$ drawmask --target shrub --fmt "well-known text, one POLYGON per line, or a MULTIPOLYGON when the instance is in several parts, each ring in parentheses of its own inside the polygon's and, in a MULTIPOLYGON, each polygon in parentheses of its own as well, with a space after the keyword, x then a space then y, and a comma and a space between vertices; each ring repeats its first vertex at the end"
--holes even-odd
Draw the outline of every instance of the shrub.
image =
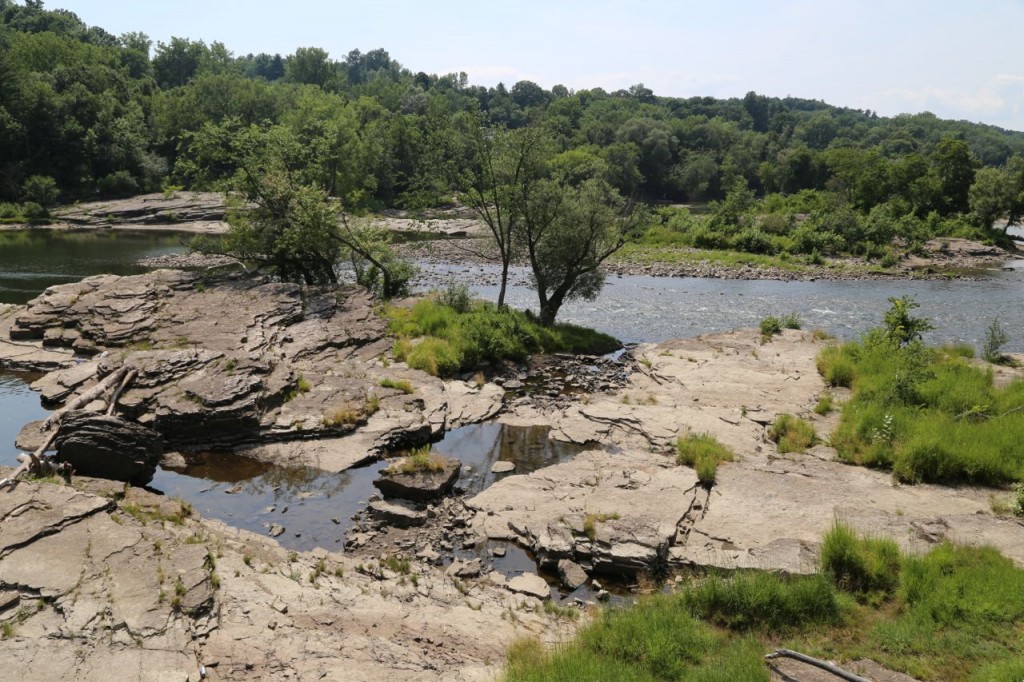
POLYGON ((119 170, 100 179, 98 183, 98 188, 101 195, 111 198, 129 197, 139 193, 139 186, 137 181, 128 170, 119 170))
POLYGON ((780 318, 780 323, 783 328, 797 330, 801 329, 802 323, 798 315, 795 313, 788 313, 780 318))
POLYGON ((826 384, 833 387, 852 387, 855 374, 855 366, 847 346, 831 345, 821 351, 816 360, 816 365, 826 384))
POLYGON ((775 335, 781 333, 782 329, 782 324, 778 317, 772 316, 764 317, 760 322, 760 329, 762 340, 765 341, 769 340, 775 335))
POLYGON ((29 177, 22 183, 21 190, 21 194, 24 201, 34 203, 44 207, 49 206, 56 202, 59 192, 56 181, 50 176, 34 175, 29 177))
POLYGON ((815 442, 816 436, 813 426, 807 422, 790 414, 783 413, 777 416, 769 431, 769 438, 778 445, 778 453, 803 452, 815 442))
POLYGON ((880 538, 860 538, 852 528, 837 521, 824 537, 821 548, 821 564, 823 572, 831 578, 836 585, 842 589, 857 593, 864 597, 885 597, 891 594, 899 584, 901 564, 901 555, 898 545, 892 540, 880 538))
POLYGON ((472 308, 472 301, 467 284, 462 282, 450 282, 441 293, 438 300, 442 304, 454 310, 459 313, 468 313, 472 308))
POLYGON ((986 332, 986 339, 983 347, 982 356, 985 361, 995 364, 1001 364, 1004 359, 1001 349, 1008 341, 1008 337, 1001 325, 998 318, 993 319, 986 332))

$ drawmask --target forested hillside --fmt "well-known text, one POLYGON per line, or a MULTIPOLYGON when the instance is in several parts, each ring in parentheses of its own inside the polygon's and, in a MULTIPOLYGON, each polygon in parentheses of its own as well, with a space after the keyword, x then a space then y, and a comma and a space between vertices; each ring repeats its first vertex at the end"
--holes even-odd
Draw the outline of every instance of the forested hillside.
POLYGON ((849 244, 887 241, 901 219, 912 222, 905 230, 931 233, 990 227, 997 218, 1018 218, 1024 205, 1024 134, 964 121, 944 121, 927 112, 889 118, 809 100, 768 97, 751 92, 741 99, 659 97, 641 84, 622 91, 550 89, 525 81, 489 88, 468 84, 466 74, 431 75, 401 66, 382 49, 350 52, 338 61, 318 47, 299 48, 292 55, 234 55, 226 45, 179 38, 155 45, 141 32, 117 36, 85 24, 69 11, 45 9, 39 0, 0 0, 0 201, 29 202, 27 215, 52 202, 153 191, 169 185, 217 189, 236 171, 228 157, 214 153, 217 146, 252 125, 279 130, 308 154, 325 188, 351 210, 428 207, 448 201, 464 182, 465 132, 470 126, 543 127, 565 165, 597 167, 622 194, 654 202, 701 202, 717 199, 722 233, 707 235, 689 225, 670 227, 691 243, 713 246, 729 243, 751 251, 832 251, 829 241, 795 234, 796 223, 818 212, 814 233, 831 232, 849 244), (776 213, 775 221, 744 222, 744 210, 767 195, 757 215, 776 213), (736 237, 754 227, 758 233, 747 247, 736 237))

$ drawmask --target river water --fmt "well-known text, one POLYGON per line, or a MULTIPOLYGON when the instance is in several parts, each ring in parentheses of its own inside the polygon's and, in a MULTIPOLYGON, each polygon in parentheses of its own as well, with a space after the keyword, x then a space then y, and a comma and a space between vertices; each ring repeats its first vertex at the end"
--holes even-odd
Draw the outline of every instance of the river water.
MULTIPOLYGON (((569 302, 559 319, 599 329, 626 342, 656 341, 742 327, 755 327, 764 316, 797 313, 806 328, 822 328, 842 338, 850 338, 879 323, 891 296, 911 295, 921 304, 917 314, 930 319, 937 329, 929 333, 929 342, 961 341, 979 347, 992 320, 997 317, 1010 338, 1004 350, 1024 352, 1024 261, 981 281, 950 281, 778 282, 632 276, 611 277, 596 302, 569 302)), ((289 548, 338 547, 352 515, 364 508, 381 464, 337 474, 268 466, 250 462, 196 456, 185 471, 160 470, 151 486, 191 502, 200 513, 261 533, 274 521, 288 529, 278 540, 289 548)), ((63 233, 39 232, 0 232, 0 302, 21 303, 39 294, 46 286, 104 272, 127 274, 141 271, 137 259, 183 251, 181 234, 63 233)), ((435 448, 463 459, 474 470, 466 485, 478 489, 493 481, 488 469, 498 458, 517 462, 519 473, 559 461, 572 454, 549 444, 544 434, 491 425, 479 425, 452 432, 435 448)), ((0 372, 0 464, 14 464, 14 439, 22 424, 46 414, 27 384, 34 377, 0 372)), ((493 281, 496 269, 478 266, 424 266, 429 282, 442 282, 452 277, 469 281, 493 281)), ((510 305, 526 308, 536 305, 533 293, 525 286, 526 272, 517 269, 508 298, 510 305)), ((494 285, 473 285, 474 294, 493 300, 498 294, 494 285)))

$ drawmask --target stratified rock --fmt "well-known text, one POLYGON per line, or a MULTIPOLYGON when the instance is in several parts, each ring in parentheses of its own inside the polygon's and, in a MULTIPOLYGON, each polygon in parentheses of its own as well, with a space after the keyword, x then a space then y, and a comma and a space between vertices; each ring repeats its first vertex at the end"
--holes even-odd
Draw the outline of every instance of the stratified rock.
POLYGON ((542 600, 550 597, 550 588, 545 580, 536 574, 532 573, 525 573, 509 580, 506 584, 507 589, 515 593, 525 594, 542 600))
POLYGON ((415 505, 398 500, 387 501, 383 500, 375 500, 369 504, 369 512, 373 518, 390 526, 401 528, 405 528, 424 525, 428 519, 425 511, 415 505))
POLYGON ((558 562, 557 567, 560 579, 563 585, 570 590, 574 590, 585 584, 588 580, 588 576, 586 572, 579 564, 567 559, 563 559, 558 562))
POLYGON ((105 415, 74 411, 66 415, 60 425, 54 443, 60 460, 70 463, 77 474, 143 484, 149 481, 156 469, 163 451, 163 439, 157 432, 116 415, 105 415))
POLYGON ((398 467, 385 469, 373 484, 385 497, 419 501, 429 501, 437 499, 449 493, 457 480, 462 465, 457 459, 440 457, 442 463, 440 470, 434 471, 423 469, 403 474, 398 467))

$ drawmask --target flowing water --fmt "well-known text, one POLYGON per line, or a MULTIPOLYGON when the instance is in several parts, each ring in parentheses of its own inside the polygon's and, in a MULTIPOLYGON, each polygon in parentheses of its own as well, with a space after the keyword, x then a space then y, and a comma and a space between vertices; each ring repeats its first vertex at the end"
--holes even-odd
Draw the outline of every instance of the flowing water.
MULTIPOLYGON (((911 295, 921 304, 917 314, 929 318, 936 328, 928 337, 931 342, 960 341, 979 347, 993 318, 999 318, 1010 339, 1003 350, 1024 352, 1024 262, 1009 263, 1013 270, 992 272, 984 281, 948 281, 780 282, 632 276, 611 277, 596 302, 571 302, 564 307, 559 319, 599 329, 626 342, 647 342, 757 325, 762 317, 796 312, 806 328, 821 328, 848 339, 879 323, 891 296, 911 295)), ((318 546, 340 550, 353 515, 364 509, 383 462, 335 474, 315 470, 277 467, 226 455, 196 454, 182 471, 161 469, 150 486, 190 502, 199 513, 262 534, 275 522, 287 529, 278 539, 286 547, 302 550, 318 546)), ((181 235, 92 232, 0 232, 0 302, 23 302, 39 294, 46 286, 104 272, 127 274, 142 271, 137 259, 183 251, 181 235)), ((482 424, 449 431, 434 449, 462 460, 466 468, 461 483, 470 493, 484 488, 496 479, 490 468, 498 460, 513 461, 519 474, 570 458, 579 449, 547 440, 547 430, 482 424)), ((47 414, 27 384, 33 377, 0 371, 0 464, 14 464, 13 439, 23 424, 47 414)), ((494 281, 496 269, 478 266, 423 266, 432 282, 456 277, 471 281, 494 281)), ((526 272, 517 269, 507 301, 518 308, 535 306, 534 294, 525 286, 526 272)), ((532 558, 520 549, 509 546, 506 558, 493 563, 500 571, 515 572, 532 568, 532 558)), ((490 284, 473 286, 476 295, 494 300, 498 288, 490 284)), ((490 544, 473 549, 477 555, 488 553, 490 544)))

